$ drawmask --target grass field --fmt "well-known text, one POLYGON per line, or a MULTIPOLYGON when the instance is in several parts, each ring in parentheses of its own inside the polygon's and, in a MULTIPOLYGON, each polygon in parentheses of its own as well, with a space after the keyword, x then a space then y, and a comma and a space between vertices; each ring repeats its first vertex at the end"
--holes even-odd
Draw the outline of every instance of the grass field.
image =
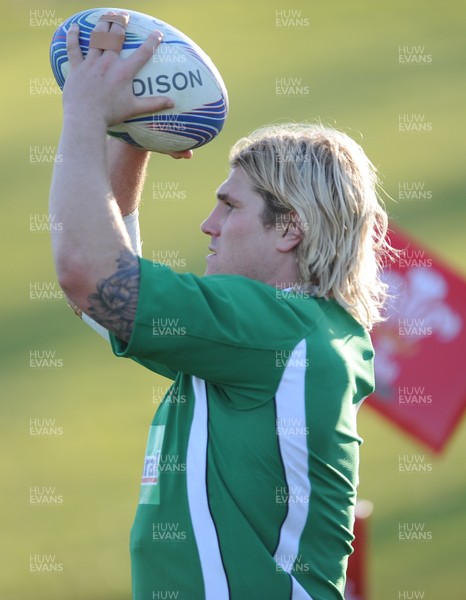
MULTIPOLYGON (((52 165, 48 162, 37 164, 36 156, 52 156, 45 148, 57 146, 61 122, 61 99, 52 82, 47 49, 57 21, 89 6, 88 2, 49 2, 44 5, 25 0, 3 7, 2 180, 2 335, 5 340, 1 363, 2 418, 0 422, 2 485, 0 520, 2 525, 0 597, 6 600, 130 600, 128 535, 136 505, 146 434, 161 390, 168 382, 126 361, 116 361, 103 341, 74 318, 56 287, 48 232, 33 231, 46 214, 52 165), (57 369, 29 369, 30 352, 54 352, 57 369), (57 505, 33 505, 34 488, 48 487, 57 505), (35 557, 48 556, 58 573, 32 573, 35 557), (46 285, 55 292, 45 301, 31 299, 31 288, 46 285), (45 419, 56 435, 30 435, 45 419)), ((157 15, 190 35, 212 56, 223 75, 230 93, 231 113, 219 140, 198 151, 193 161, 181 162, 158 156, 153 160, 142 206, 143 253, 150 258, 154 249, 177 249, 188 270, 202 274, 207 241, 197 227, 212 205, 215 189, 227 174, 227 150, 236 139, 259 125, 283 120, 319 120, 343 129, 360 141, 381 173, 392 221, 466 276, 464 228, 466 221, 464 143, 465 54, 464 3, 459 1, 402 0, 380 3, 367 0, 312 2, 289 0, 223 3, 178 1, 174 2, 134 2, 126 7, 157 15), (417 182, 431 192, 432 200, 408 202, 397 199, 402 182, 417 182), (400 132, 400 120, 408 113, 430 125, 428 132, 400 132), (175 185, 183 197, 176 201, 157 201, 154 191, 159 183, 175 185), (294 77, 297 94, 279 94, 276 87, 294 77), (414 52, 422 64, 399 62, 414 52)), ((443 454, 436 458, 365 406, 360 413, 360 431, 363 437, 360 496, 372 501, 369 575, 371 600, 417 597, 426 600, 464 599, 464 532, 466 528, 464 461, 466 446, 463 424, 443 454), (422 523, 433 539, 423 543, 398 542, 398 527, 401 522, 422 523), (426 473, 398 473, 398 456, 404 453, 424 454, 432 470, 426 473)))

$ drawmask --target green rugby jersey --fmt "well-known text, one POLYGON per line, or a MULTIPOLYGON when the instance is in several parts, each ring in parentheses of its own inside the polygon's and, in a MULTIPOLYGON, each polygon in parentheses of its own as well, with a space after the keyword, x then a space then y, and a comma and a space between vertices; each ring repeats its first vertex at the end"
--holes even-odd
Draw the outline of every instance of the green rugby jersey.
POLYGON ((140 258, 141 275, 139 302, 132 336, 128 345, 112 336, 114 354, 131 358, 148 368, 175 381, 155 414, 148 438, 138 509, 131 533, 132 586, 134 600, 174 598, 178 600, 342 600, 347 562, 351 547, 358 474, 358 452, 361 441, 356 429, 356 414, 361 401, 373 391, 373 349, 367 332, 337 303, 281 290, 237 275, 198 276, 182 274, 140 258))

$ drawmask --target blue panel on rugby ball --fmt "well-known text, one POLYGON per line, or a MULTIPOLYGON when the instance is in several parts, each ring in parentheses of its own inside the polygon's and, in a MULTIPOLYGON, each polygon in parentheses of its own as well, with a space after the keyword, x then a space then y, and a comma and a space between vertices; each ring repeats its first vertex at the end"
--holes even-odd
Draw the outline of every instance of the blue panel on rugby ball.
POLYGON ((58 85, 63 88, 69 67, 66 46, 66 35, 71 23, 78 23, 80 30, 80 45, 84 56, 88 53, 90 36, 101 15, 109 11, 126 11, 130 16, 121 58, 127 57, 145 41, 150 33, 156 29, 164 34, 163 40, 152 58, 136 75, 133 81, 134 95, 141 97, 163 95, 171 97, 175 103, 174 108, 153 114, 137 116, 109 129, 109 133, 137 146, 162 153, 197 148, 211 141, 222 130, 228 111, 228 97, 224 83, 215 65, 200 47, 178 30, 162 21, 142 13, 125 9, 100 8, 83 11, 69 18, 58 28, 53 37, 50 49, 50 59, 53 72, 58 85))

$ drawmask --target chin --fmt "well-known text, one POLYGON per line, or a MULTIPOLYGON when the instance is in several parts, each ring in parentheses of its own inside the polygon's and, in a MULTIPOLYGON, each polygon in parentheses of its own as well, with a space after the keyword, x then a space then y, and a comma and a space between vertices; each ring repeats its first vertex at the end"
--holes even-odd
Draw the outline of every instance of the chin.
POLYGON ((232 274, 230 273, 232 272, 227 269, 222 268, 220 265, 216 264, 210 264, 208 263, 205 270, 204 276, 213 275, 219 275, 232 274))
POLYGON ((222 268, 218 261, 217 255, 212 254, 207 257, 206 262, 206 266, 204 276, 218 274, 223 274, 222 268))
POLYGON ((214 270, 211 265, 207 264, 204 274, 204 276, 218 274, 218 272, 215 268, 214 270))

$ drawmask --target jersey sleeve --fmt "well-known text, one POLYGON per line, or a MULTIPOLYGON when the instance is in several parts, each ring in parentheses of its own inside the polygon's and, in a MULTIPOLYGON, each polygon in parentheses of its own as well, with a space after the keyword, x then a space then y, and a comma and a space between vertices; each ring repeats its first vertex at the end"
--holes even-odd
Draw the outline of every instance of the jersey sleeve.
POLYGON ((285 302, 279 300, 273 287, 237 275, 216 275, 201 277, 191 274, 178 274, 170 269, 140 258, 140 288, 138 306, 132 335, 128 345, 111 334, 112 348, 117 356, 132 358, 159 373, 161 365, 170 371, 193 375, 224 388, 239 401, 251 401, 251 393, 256 403, 262 403, 274 396, 284 369, 283 356, 308 334, 311 327, 303 324, 302 318, 285 302))

